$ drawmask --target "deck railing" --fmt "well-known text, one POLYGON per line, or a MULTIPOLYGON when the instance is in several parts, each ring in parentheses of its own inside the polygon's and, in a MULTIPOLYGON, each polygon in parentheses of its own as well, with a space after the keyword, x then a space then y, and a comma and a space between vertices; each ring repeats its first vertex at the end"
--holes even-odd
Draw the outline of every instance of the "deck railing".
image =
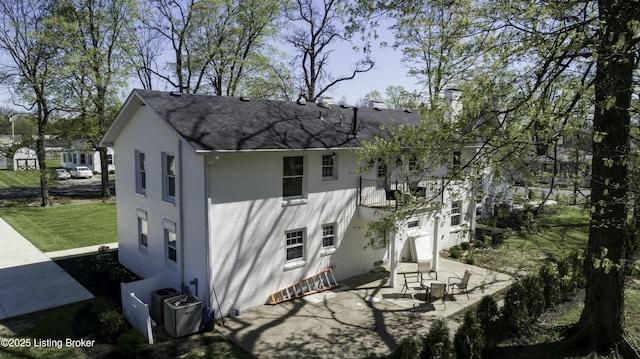
POLYGON ((399 204, 405 201, 424 201, 424 203, 439 204, 443 204, 443 184, 444 182, 442 178, 431 178, 409 182, 404 182, 396 180, 373 180, 360 178, 359 191, 359 205, 366 207, 389 209, 397 209, 399 204))

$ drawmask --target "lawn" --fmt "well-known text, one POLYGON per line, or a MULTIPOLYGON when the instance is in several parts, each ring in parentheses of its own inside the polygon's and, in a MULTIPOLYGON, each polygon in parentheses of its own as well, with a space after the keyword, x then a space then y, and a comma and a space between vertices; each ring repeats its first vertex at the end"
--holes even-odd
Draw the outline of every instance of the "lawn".
POLYGON ((4 219, 9 224, 43 252, 47 252, 80 247, 117 242, 116 219, 116 208, 115 201, 83 201, 52 207, 32 207, 15 204, 0 208, 0 218, 4 219))
MULTIPOLYGON (((13 171, 2 169, 0 172, 0 189, 15 188, 21 188, 40 187, 40 171, 13 171)), ((55 181, 50 181, 50 186, 55 186, 55 181)))

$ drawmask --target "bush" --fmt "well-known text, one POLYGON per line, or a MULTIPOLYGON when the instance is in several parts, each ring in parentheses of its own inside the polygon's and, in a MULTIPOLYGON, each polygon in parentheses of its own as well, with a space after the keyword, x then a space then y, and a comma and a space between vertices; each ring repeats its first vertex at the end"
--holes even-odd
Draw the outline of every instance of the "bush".
POLYGON ((483 331, 475 311, 469 309, 466 313, 462 324, 454 336, 454 349, 457 358, 474 359, 481 359, 485 344, 483 331))
POLYGON ((454 246, 449 249, 450 257, 455 259, 460 258, 461 254, 461 250, 460 247, 456 246, 454 246))
POLYGON ((422 350, 420 354, 420 359, 446 359, 451 358, 452 350, 452 344, 449 335, 449 329, 446 322, 443 320, 438 320, 431 327, 426 337, 424 337, 423 342, 422 350))
POLYGON ((460 245, 462 249, 463 250, 467 250, 469 249, 471 245, 470 242, 462 242, 460 245))
POLYGON ((111 310, 115 310, 117 309, 117 305, 113 303, 113 302, 103 297, 97 297, 92 301, 91 308, 91 313, 97 315, 111 310))
POLYGON ((465 263, 468 264, 472 265, 476 262, 475 261, 473 250, 469 250, 468 254, 467 255, 464 260, 465 263))
POLYGON ((120 335, 117 340, 116 345, 116 349, 119 354, 126 358, 131 358, 135 357, 142 351, 147 340, 137 329, 129 329, 120 335))
POLYGON ((100 328, 100 333, 105 337, 113 339, 118 334, 123 330, 126 324, 126 320, 124 316, 119 311, 113 310, 109 310, 99 314, 100 328))
POLYGON ((390 359, 418 359, 420 351, 419 350, 420 345, 419 341, 411 337, 407 337, 402 340, 400 344, 396 347, 388 357, 390 359))
POLYGON ((529 326, 531 320, 527 306, 527 291, 521 283, 516 282, 506 292, 504 300, 504 304, 500 312, 500 331, 505 333, 512 332, 519 332, 529 326))
POLYGON ((560 272, 557 263, 551 261, 543 265, 540 269, 540 277, 544 284, 544 291, 546 307, 550 308, 554 306, 561 301, 563 297, 561 289, 561 283, 560 272))
POLYGON ((533 320, 541 315, 545 309, 546 303, 544 288, 544 285, 539 276, 531 275, 526 277, 522 280, 522 284, 525 289, 527 293, 525 300, 529 315, 530 319, 533 320))
POLYGON ((109 280, 117 283, 128 282, 139 279, 135 275, 128 270, 119 263, 114 253, 110 252, 108 246, 100 246, 98 253, 94 258, 93 269, 106 275, 109 280))
POLYGON ((501 336, 497 323, 499 319, 499 310, 496 301, 490 296, 484 296, 478 304, 476 310, 476 314, 483 331, 486 347, 495 347, 501 336))

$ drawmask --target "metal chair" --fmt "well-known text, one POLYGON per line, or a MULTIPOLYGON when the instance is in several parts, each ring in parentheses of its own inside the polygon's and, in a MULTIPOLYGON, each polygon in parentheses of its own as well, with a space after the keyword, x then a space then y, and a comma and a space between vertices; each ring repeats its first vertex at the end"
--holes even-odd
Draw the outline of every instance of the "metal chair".
POLYGON ((417 261, 418 265, 418 272, 420 272, 423 276, 423 278, 425 274, 432 279, 434 274, 435 276, 435 280, 439 279, 437 278, 437 272, 432 270, 431 267, 431 262, 432 261, 428 260, 417 261))
POLYGON ((426 302, 431 303, 432 299, 437 299, 442 298, 442 302, 444 306, 444 310, 446 310, 446 301, 445 301, 447 293, 447 284, 443 283, 432 283, 430 286, 428 293, 428 298, 426 302))
MULTIPOLYGON (((423 287, 422 282, 422 276, 420 272, 404 272, 401 268, 401 273, 404 279, 404 284, 401 292, 403 296, 410 290, 408 289, 417 290, 419 294, 423 287)), ((413 293, 412 296, 413 298, 413 293)))
POLYGON ((458 277, 449 277, 448 280, 448 285, 451 289, 451 294, 453 295, 454 294, 454 290, 456 287, 461 291, 462 291, 466 294, 468 299, 469 299, 468 290, 468 285, 469 279, 472 273, 468 270, 465 270, 464 274, 462 278, 458 277), (458 279, 461 281, 455 282, 451 282, 451 279, 458 279))

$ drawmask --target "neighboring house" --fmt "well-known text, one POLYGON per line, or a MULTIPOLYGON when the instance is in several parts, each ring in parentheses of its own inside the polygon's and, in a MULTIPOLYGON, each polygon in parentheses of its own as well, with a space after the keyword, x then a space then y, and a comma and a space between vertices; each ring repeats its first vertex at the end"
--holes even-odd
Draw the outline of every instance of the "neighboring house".
MULTIPOLYGON (((99 152, 94 149, 90 146, 77 143, 71 146, 73 148, 62 151, 61 163, 64 168, 73 168, 77 166, 87 166, 95 173, 101 173, 101 164, 99 152)), ((115 171, 114 159, 114 149, 110 147, 107 147, 107 154, 108 168, 109 172, 115 171)))
POLYGON ((17 149, 13 155, 12 161, 8 163, 8 169, 15 171, 23 171, 38 170, 40 169, 39 164, 37 157, 36 151, 25 147, 17 149))
MULTIPOLYGON (((196 295, 219 313, 260 305, 266 302, 270 294, 334 265, 334 272, 338 280, 367 272, 387 260, 391 267, 394 286, 397 260, 416 260, 411 241, 420 241, 421 257, 431 258, 437 268, 437 251, 469 240, 477 207, 471 190, 460 181, 441 193, 443 171, 420 181, 402 181, 387 171, 387 166, 372 159, 368 173, 356 174, 358 156, 355 151, 361 142, 385 134, 379 129, 382 124, 417 124, 421 117, 418 113, 372 108, 350 108, 333 105, 133 90, 101 142, 101 146, 112 146, 117 154, 116 181, 118 185, 117 215, 120 262, 141 277, 159 276, 163 287, 172 287, 196 295), (433 204, 379 240, 379 246, 371 246, 363 228, 372 221, 379 220, 378 211, 393 211, 396 199, 418 196, 429 199, 434 193, 433 204)), ((451 156, 456 161, 476 149, 465 149, 451 156)))

